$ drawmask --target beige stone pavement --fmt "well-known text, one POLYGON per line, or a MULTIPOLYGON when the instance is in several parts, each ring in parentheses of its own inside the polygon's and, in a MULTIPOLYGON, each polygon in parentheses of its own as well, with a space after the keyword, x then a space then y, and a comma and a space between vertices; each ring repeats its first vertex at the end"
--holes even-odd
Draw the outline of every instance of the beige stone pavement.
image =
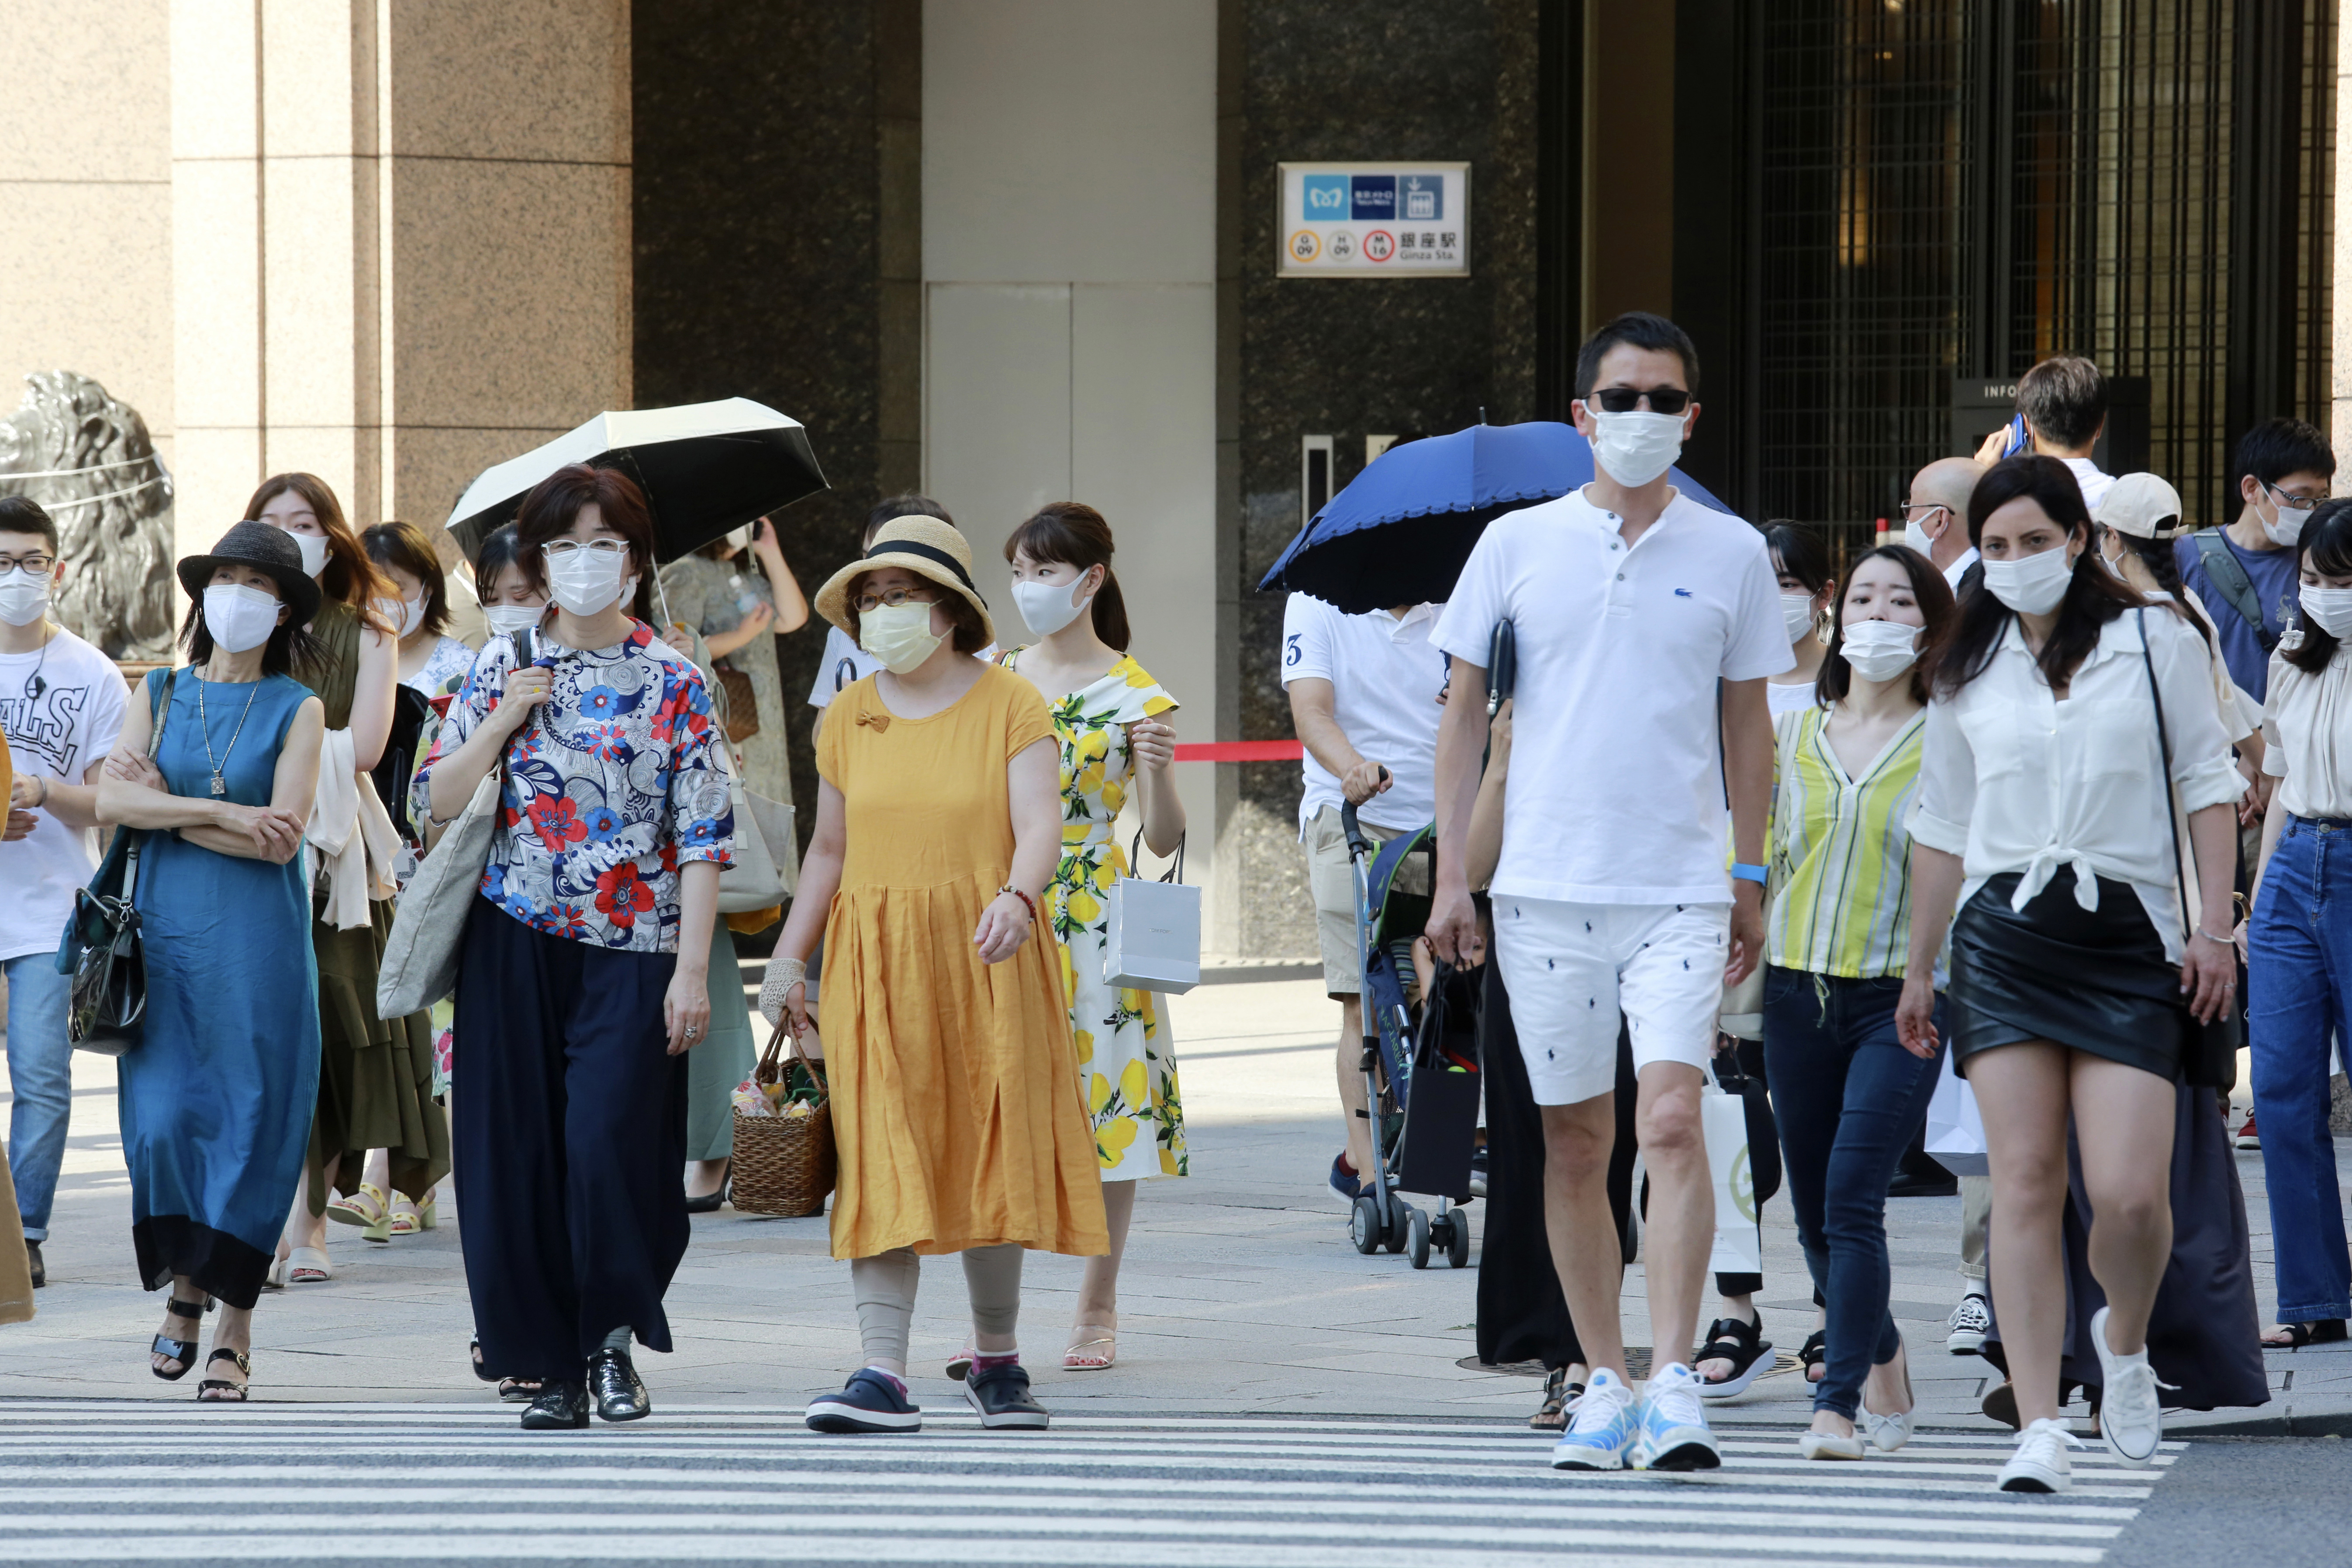
MULTIPOLYGON (((1413 1270, 1402 1257, 1358 1255, 1347 1240, 1344 1205, 1324 1184, 1338 1136, 1331 1062, 1338 1012, 1311 980, 1206 985, 1171 1003, 1194 1174, 1144 1184, 1125 1272, 1119 1365, 1105 1373, 1066 1373, 1058 1367, 1081 1265, 1075 1259, 1031 1255, 1022 1337, 1041 1400, 1055 1411, 1299 1413, 1523 1418, 1540 1396, 1534 1378, 1457 1365, 1472 1352, 1476 1268, 1413 1270)), ((846 1266, 829 1258, 823 1219, 767 1220, 724 1210, 695 1218, 695 1238, 667 1297, 677 1352, 639 1357, 656 1402, 774 1405, 835 1385, 858 1357, 846 1266)), ((428 1401, 491 1396, 466 1363, 470 1320, 452 1204, 445 1186, 439 1229, 380 1246, 331 1225, 334 1280, 265 1297, 257 1316, 254 1387, 261 1399, 428 1401)), ((161 1308, 133 1279, 110 1062, 79 1058, 72 1132, 37 1321, 0 1331, 0 1395, 189 1399, 192 1384, 163 1384, 148 1374, 143 1349, 161 1308)), ((1957 1295, 1958 1199, 1909 1199, 1889 1205, 1895 1313, 1905 1330, 1925 1415, 1936 1424, 1992 1431, 1975 1408, 1990 1367, 1943 1352, 1943 1321, 1957 1295)), ((2197 1418, 2237 1429, 2284 1431, 2284 1411, 2333 1419, 2352 1406, 2352 1355, 2337 1349, 2274 1356, 2273 1406, 2197 1418)), ((1767 1205, 1764 1316, 1768 1336, 1792 1353, 1811 1325, 1809 1292, 1785 1195, 1767 1205)), ((942 1259, 927 1267, 915 1331, 917 1399, 945 1404, 951 1391, 937 1368, 962 1338, 961 1270, 942 1259)), ((1718 1420, 1803 1425, 1808 1401, 1799 1375, 1783 1370, 1717 1412, 1718 1420)), ((2259 1156, 2242 1156, 2267 1315, 2269 1256, 2259 1156)), ((1627 1279, 1628 1338, 1648 1339, 1638 1265, 1627 1279)))

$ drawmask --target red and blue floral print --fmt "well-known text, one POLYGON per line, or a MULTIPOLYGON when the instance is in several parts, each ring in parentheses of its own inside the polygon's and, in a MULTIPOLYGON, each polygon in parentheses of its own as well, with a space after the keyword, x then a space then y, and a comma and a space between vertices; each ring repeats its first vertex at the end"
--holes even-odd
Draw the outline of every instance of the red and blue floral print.
MULTIPOLYGON (((535 662, 553 671, 551 695, 507 746, 508 781, 480 891, 506 912, 533 928, 562 938, 630 952, 674 952, 679 918, 678 864, 693 860, 730 864, 733 829, 727 779, 712 749, 724 742, 714 726, 709 691, 694 665, 635 622, 629 637, 609 649, 574 651, 541 637, 535 662)), ((428 809, 431 771, 444 754, 457 750, 496 706, 515 656, 512 639, 491 637, 449 710, 431 754, 415 775, 413 799, 420 822, 428 809)))

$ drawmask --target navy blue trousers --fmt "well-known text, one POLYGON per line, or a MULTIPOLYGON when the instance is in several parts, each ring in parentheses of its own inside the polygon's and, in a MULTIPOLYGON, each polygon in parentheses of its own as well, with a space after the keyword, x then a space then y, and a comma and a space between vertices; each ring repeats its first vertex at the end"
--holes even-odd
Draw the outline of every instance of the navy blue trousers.
POLYGON ((639 1342, 661 1352, 672 1349, 662 1298, 691 1237, 683 1188, 688 1073, 686 1057, 668 1057, 661 1011, 676 955, 616 951, 541 933, 478 898, 467 921, 456 998, 453 1047, 454 1145, 460 1236, 485 1368, 498 1376, 580 1382, 587 1356, 614 1329, 629 1326, 639 1342))

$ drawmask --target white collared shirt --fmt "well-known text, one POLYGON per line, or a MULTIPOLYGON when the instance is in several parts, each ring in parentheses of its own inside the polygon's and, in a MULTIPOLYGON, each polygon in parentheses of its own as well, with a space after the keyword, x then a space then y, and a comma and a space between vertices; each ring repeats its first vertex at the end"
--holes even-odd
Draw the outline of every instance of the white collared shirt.
MULTIPOLYGON (((1393 831, 1410 831, 1430 825, 1434 812, 1434 750, 1447 672, 1445 658, 1429 640, 1441 605, 1413 605, 1401 618, 1383 609, 1351 616, 1319 598, 1293 592, 1286 607, 1281 677, 1285 687, 1304 677, 1329 680, 1334 688, 1334 720, 1358 754, 1387 767, 1394 783, 1358 808, 1360 821, 1393 831)), ((1319 811, 1343 803, 1340 781, 1307 750, 1303 760, 1304 788, 1300 809, 1301 837, 1319 811)))
POLYGON ((1979 552, 1974 546, 1970 546, 1942 573, 1948 584, 1957 595, 1963 577, 1970 566, 1976 563, 1979 558, 1979 552))
POLYGON ((1561 901, 1616 904, 1723 903, 1731 900, 1726 853, 1727 820, 1720 752, 1717 685, 1788 672, 1796 663, 1781 613, 1778 583, 1762 534, 1745 521, 1675 494, 1657 521, 1628 548, 1618 518, 1574 492, 1490 522, 1467 561, 1433 638, 1446 654, 1483 667, 1496 621, 1513 620, 1517 651, 1512 763, 1506 786, 1504 838, 1493 891, 1561 901))
POLYGON ((2061 459, 2075 477, 2086 507, 2095 510, 2116 481, 2115 478, 2099 469, 2092 459, 2085 458, 2066 458, 2061 459))
POLYGON ((1964 905, 1991 876, 2022 872, 2011 906, 2021 910, 2063 864, 2075 871, 2077 901, 2087 910, 2097 908, 2099 875, 2132 883, 2169 957, 2178 960, 2182 945, 2168 802, 2159 754, 2157 721, 2139 629, 2143 616, 2171 745, 2170 775, 2182 814, 2238 800, 2244 791, 2218 709, 2208 651, 2195 630, 2168 607, 2154 605, 2109 622, 2059 701, 2047 685, 2012 616, 1985 670, 1951 698, 1937 697, 1928 704, 1918 796, 1908 825, 1916 843, 1962 857, 1967 879, 1959 899, 1964 905))
POLYGON ((2281 780, 2272 808, 2308 818, 2352 818, 2352 653, 2340 647, 2321 672, 2314 676, 2289 663, 2281 652, 2273 654, 2263 724, 2266 745, 2263 771, 2281 780))

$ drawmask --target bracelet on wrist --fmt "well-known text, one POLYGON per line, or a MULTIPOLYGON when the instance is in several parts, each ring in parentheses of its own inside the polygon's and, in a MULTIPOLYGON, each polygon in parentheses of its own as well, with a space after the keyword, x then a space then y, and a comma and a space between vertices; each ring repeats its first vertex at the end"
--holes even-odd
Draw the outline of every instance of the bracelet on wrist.
POLYGON ((1033 926, 1039 919, 1037 907, 1031 896, 1022 890, 1008 884, 999 889, 999 896, 1011 893, 1024 904, 1033 926))
POLYGON ((2195 934, 2223 947, 2234 946, 2234 936, 2217 936, 2204 929, 2201 923, 2195 927, 2195 934))

